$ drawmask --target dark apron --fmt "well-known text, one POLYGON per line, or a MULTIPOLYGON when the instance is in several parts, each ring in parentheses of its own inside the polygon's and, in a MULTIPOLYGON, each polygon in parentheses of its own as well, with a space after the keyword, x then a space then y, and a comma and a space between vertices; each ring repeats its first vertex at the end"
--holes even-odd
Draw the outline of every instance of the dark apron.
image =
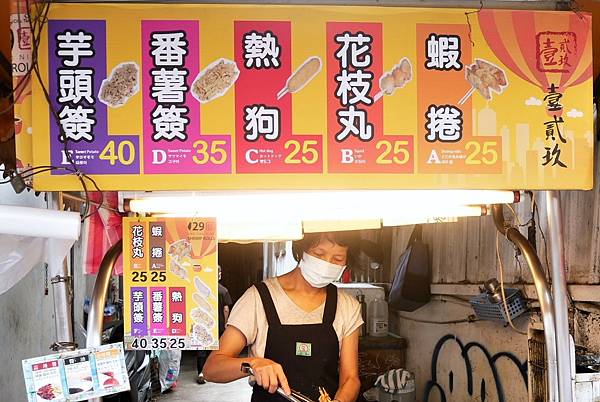
MULTIPOLYGON (((333 326, 337 308, 337 288, 331 284, 326 287, 327 295, 321 324, 287 325, 282 326, 270 293, 264 281, 257 286, 269 325, 265 353, 264 357, 272 360, 282 366, 291 388, 317 401, 319 397, 318 387, 324 387, 331 397, 335 396, 339 383, 339 341, 333 326)), ((259 385, 255 385, 253 391, 251 402, 285 402, 284 398, 277 394, 270 394, 259 385)))

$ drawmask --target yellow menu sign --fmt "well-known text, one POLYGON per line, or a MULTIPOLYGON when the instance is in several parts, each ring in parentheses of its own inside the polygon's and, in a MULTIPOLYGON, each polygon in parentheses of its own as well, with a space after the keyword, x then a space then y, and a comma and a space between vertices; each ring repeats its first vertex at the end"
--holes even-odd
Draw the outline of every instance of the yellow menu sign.
POLYGON ((35 177, 35 188, 44 190, 79 189, 79 181, 71 174, 76 168, 94 178, 102 190, 118 190, 390 188, 417 189, 458 188, 503 189, 589 189, 592 185, 593 133, 591 16, 567 12, 485 9, 465 17, 465 10, 375 7, 214 5, 56 4, 51 9, 40 53, 40 64, 57 119, 50 112, 40 84, 34 86, 34 164, 64 167, 35 177))

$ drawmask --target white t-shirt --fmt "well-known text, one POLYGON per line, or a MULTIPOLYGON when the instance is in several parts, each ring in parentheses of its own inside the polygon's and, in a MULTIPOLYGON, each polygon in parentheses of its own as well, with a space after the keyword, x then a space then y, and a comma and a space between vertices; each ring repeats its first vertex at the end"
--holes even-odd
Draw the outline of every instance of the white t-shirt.
MULTIPOLYGON (((243 333, 250 348, 249 353, 251 357, 264 357, 268 330, 268 323, 258 290, 253 286, 245 292, 232 309, 227 325, 235 327, 243 333)), ((281 322, 283 325, 322 324, 325 302, 311 312, 306 312, 293 302, 285 292, 276 278, 269 278, 265 282, 269 290, 281 322)), ((359 303, 356 299, 346 293, 342 290, 338 289, 337 309, 333 327, 336 332, 341 349, 342 339, 350 335, 363 324, 359 303)))

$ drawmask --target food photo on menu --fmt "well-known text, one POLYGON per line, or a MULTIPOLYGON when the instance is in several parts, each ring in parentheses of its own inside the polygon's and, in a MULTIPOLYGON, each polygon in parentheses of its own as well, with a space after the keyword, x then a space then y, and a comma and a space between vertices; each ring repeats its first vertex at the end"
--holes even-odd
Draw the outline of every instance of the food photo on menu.
POLYGON ((89 355, 82 356, 65 359, 64 364, 68 387, 68 394, 73 395, 93 390, 93 386, 92 369, 89 355))
POLYGON ((42 400, 46 401, 50 400, 54 400, 62 396, 62 391, 61 387, 56 385, 51 384, 47 384, 37 389, 37 396, 42 400))

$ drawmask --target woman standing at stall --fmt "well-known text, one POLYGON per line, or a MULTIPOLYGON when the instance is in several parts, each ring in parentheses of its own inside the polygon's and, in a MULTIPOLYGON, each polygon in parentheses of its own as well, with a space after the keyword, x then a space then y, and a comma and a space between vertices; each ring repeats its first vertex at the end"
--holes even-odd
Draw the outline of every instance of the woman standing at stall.
POLYGON ((339 402, 352 402, 356 400, 360 386, 358 375, 358 329, 363 322, 358 302, 343 291, 338 291, 332 282, 339 280, 347 264, 353 260, 358 246, 358 235, 354 232, 331 232, 310 234, 293 244, 293 253, 299 264, 293 271, 282 276, 269 279, 255 287, 248 289, 233 308, 225 332, 220 340, 220 349, 211 354, 204 368, 205 379, 215 382, 230 382, 245 376, 240 370, 241 363, 249 363, 253 370, 256 382, 252 398, 252 402, 275 401, 285 401, 280 395, 275 394, 277 387, 281 387, 289 396, 292 388, 315 400, 319 400, 319 387, 323 388, 339 402), (249 358, 238 357, 245 346, 249 346, 249 358))

